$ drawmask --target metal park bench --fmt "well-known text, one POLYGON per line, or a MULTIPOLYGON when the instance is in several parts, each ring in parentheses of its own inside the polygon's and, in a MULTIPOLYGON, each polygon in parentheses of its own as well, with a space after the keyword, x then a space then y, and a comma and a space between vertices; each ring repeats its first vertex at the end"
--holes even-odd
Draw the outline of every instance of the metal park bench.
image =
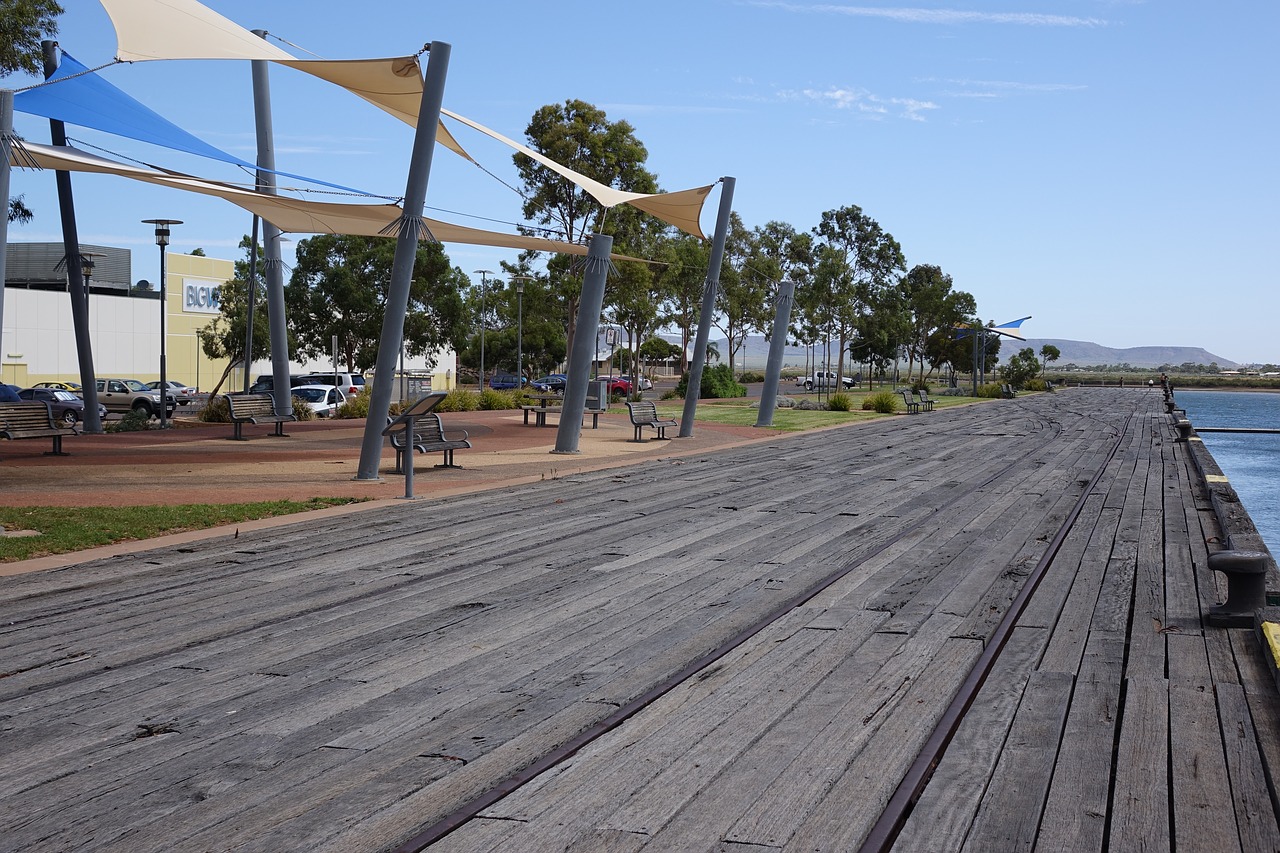
POLYGON ((1011 384, 1005 383, 1001 389, 1001 394, 1002 398, 1009 399, 1016 397, 1017 393, 1011 384))
POLYGON ((918 414, 921 409, 920 403, 916 400, 911 391, 902 388, 899 392, 903 399, 908 414, 918 414))
POLYGON ((388 436, 396 454, 395 473, 405 475, 405 499, 414 499, 413 482, 414 468, 412 454, 415 450, 423 453, 437 451, 443 452, 443 463, 434 466, 438 468, 461 468, 454 461, 454 450, 471 448, 466 430, 460 430, 461 436, 446 436, 439 414, 431 411, 447 396, 446 392, 432 392, 418 400, 396 418, 389 418, 382 435, 388 436))
POLYGON ((646 427, 653 428, 656 432, 656 438, 660 440, 667 440, 665 429, 679 426, 675 419, 662 419, 658 417, 655 404, 650 401, 639 401, 637 402, 627 402, 630 420, 635 430, 633 441, 638 442, 643 441, 642 430, 646 427))
POLYGON ((43 454, 61 456, 70 455, 62 451, 62 438, 69 433, 73 435, 79 434, 74 424, 64 426, 54 419, 49 403, 42 401, 15 403, 0 403, 0 437, 11 440, 46 438, 52 438, 52 450, 43 454))
POLYGON ((228 394, 222 395, 227 402, 230 416, 234 426, 233 440, 247 441, 242 432, 243 424, 275 423, 275 428, 272 435, 284 438, 283 423, 296 420, 292 413, 279 413, 276 409, 274 397, 271 393, 251 393, 249 394, 228 394))
POLYGON ((926 412, 930 412, 934 410, 934 400, 930 398, 927 391, 923 389, 920 389, 915 392, 922 410, 926 412))

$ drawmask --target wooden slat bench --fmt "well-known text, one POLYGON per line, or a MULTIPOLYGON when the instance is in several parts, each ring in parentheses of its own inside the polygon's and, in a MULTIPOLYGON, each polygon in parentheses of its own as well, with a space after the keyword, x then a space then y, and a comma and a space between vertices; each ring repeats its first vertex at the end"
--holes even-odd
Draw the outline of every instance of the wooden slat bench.
MULTIPOLYGON (((442 421, 439 414, 432 412, 415 416, 412 447, 420 453, 443 451, 443 463, 434 466, 438 468, 461 468, 454 461, 454 450, 471 448, 468 433, 464 430, 459 430, 460 435, 449 436, 445 434, 442 421)), ((396 449, 396 465, 394 473, 402 474, 406 472, 405 454, 407 442, 408 420, 395 420, 388 425, 383 434, 389 436, 392 447, 396 449)))
POLYGON ((273 436, 283 437, 287 435, 283 430, 283 423, 296 420, 292 413, 277 413, 273 393, 251 393, 249 394, 228 394, 222 395, 227 402, 230 416, 234 426, 233 440, 247 440, 242 433, 243 424, 275 423, 273 436))
POLYGON ((674 419, 662 419, 658 417, 655 404, 650 401, 626 402, 629 412, 629 416, 635 431, 633 441, 638 442, 643 441, 642 434, 643 428, 648 427, 655 429, 657 440, 667 440, 664 429, 678 426, 678 422, 674 419))
POLYGON ((922 410, 926 412, 930 412, 934 410, 934 400, 930 398, 926 390, 920 389, 915 392, 922 410))
POLYGON ((49 403, 42 401, 15 403, 0 403, 0 437, 11 440, 46 438, 52 438, 52 450, 43 454, 61 456, 70 455, 62 451, 62 438, 69 433, 73 435, 79 434, 74 424, 64 426, 54 419, 49 403))
POLYGON ((920 403, 916 400, 911 391, 903 389, 899 391, 903 399, 908 414, 918 414, 921 410, 920 403))

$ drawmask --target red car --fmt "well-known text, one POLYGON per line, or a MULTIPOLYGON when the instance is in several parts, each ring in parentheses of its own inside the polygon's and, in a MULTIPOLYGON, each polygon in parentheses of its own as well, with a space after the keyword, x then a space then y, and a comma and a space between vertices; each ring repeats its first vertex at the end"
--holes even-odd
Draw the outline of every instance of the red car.
POLYGON ((611 394, 628 395, 631 393, 631 384, 627 379, 617 376, 599 376, 596 381, 607 381, 609 384, 609 390, 611 394))

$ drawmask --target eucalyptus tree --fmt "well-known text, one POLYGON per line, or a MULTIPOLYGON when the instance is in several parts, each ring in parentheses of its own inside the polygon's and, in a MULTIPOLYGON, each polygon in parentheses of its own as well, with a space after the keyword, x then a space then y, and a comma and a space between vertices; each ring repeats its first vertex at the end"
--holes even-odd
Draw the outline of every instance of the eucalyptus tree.
POLYGON ((915 362, 919 362, 921 379, 925 378, 925 363, 928 359, 934 368, 939 365, 929 358, 930 342, 937 333, 950 334, 976 311, 976 301, 971 294, 953 290, 953 280, 936 265, 915 265, 899 282, 910 316, 910 328, 905 345, 908 355, 908 379, 912 375, 915 362))
MULTIPOLYGON (((260 275, 255 282, 253 336, 248 359, 245 355, 247 329, 251 249, 250 237, 245 235, 239 245, 245 256, 234 264, 234 278, 223 283, 219 290, 219 314, 208 324, 196 331, 202 352, 212 360, 227 359, 227 364, 211 394, 215 396, 237 365, 247 365, 270 356, 270 337, 265 295, 260 275)), ((258 268, 261 269, 265 257, 263 247, 258 245, 258 268)))
MULTIPOLYGON (((658 191, 657 177, 646 169, 647 151, 627 121, 608 121, 605 111, 581 100, 570 99, 561 104, 546 104, 535 112, 524 133, 529 147, 557 162, 606 185, 630 192, 652 193, 658 191)), ((626 253, 638 234, 642 213, 624 205, 609 211, 571 182, 520 152, 512 157, 521 182, 524 217, 538 227, 522 227, 523 232, 551 236, 567 242, 582 243, 591 233, 609 233, 615 237, 614 252, 626 253)), ((565 311, 567 346, 571 349, 583 278, 568 257, 555 259, 547 265, 556 271, 553 281, 565 311)))
POLYGON ((682 373, 688 370, 688 352, 693 336, 693 329, 698 321, 710 260, 710 244, 706 241, 685 233, 679 233, 664 243, 653 259, 663 262, 654 273, 665 300, 663 320, 678 329, 681 335, 680 367, 682 373))
MULTIPOLYGON (((752 237, 752 254, 748 263, 749 273, 758 276, 763 284, 759 308, 753 319, 753 329, 768 337, 772 333, 777 294, 782 281, 789 280, 794 282, 798 291, 807 286, 814 262, 814 245, 812 235, 806 232, 798 232, 790 224, 774 220, 754 229, 752 237)), ((793 308, 792 325, 794 329, 795 313, 793 308)))
POLYGON ((829 291, 825 295, 831 324, 839 342, 837 372, 841 372, 847 345, 881 290, 893 284, 898 274, 906 270, 905 258, 897 241, 858 206, 851 205, 824 212, 813 232, 824 251, 823 255, 825 262, 837 261, 837 267, 828 278, 829 291))
POLYGON ((754 234, 746 228, 736 212, 731 215, 716 301, 716 327, 725 334, 728 353, 728 364, 732 367, 735 363, 737 354, 744 344, 751 329, 756 327, 763 308, 767 284, 765 277, 752 269, 751 260, 756 251, 754 234))
MULTIPOLYGON (((516 372, 518 358, 522 357, 525 377, 531 379, 554 370, 566 357, 566 343, 564 326, 549 274, 538 275, 526 266, 502 263, 507 286, 495 287, 491 279, 485 303, 489 325, 486 332, 486 365, 516 372), (522 294, 517 294, 513 281, 520 276, 524 287, 522 294)), ((479 331, 468 338, 465 348, 458 352, 460 362, 469 365, 479 365, 479 331)))
MULTIPOLYGON (((296 253, 297 263, 286 291, 289 322, 300 358, 321 358, 330 352, 332 337, 338 336, 342 360, 350 372, 362 371, 375 366, 395 251, 394 239, 348 235, 321 235, 300 241, 296 253)), ((425 356, 428 364, 433 364, 435 353, 444 348, 460 349, 468 326, 461 290, 469 283, 463 271, 451 265, 440 243, 422 241, 415 257, 404 331, 404 352, 411 357, 425 356)))
MULTIPOLYGON (((65 11, 56 0, 0 0, 0 78, 18 72, 23 72, 35 76, 43 76, 43 55, 41 41, 56 36, 58 29, 57 16, 65 11)), ((34 214, 23 203, 21 195, 7 199, 7 219, 11 222, 30 222, 34 214)))

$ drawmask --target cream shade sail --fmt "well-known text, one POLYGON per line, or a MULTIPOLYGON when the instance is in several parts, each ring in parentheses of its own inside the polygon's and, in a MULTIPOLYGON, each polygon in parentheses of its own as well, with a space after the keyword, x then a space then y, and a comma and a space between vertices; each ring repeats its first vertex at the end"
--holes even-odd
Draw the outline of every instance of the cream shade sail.
MULTIPOLYGON (((363 60, 299 60, 194 0, 101 0, 117 32, 117 58, 123 61, 167 59, 252 59, 276 61, 342 86, 409 124, 416 127, 423 86, 422 74, 416 57, 363 60)), ((628 203, 700 239, 706 239, 699 223, 700 212, 712 185, 672 193, 648 194, 619 191, 573 170, 493 130, 449 110, 442 113, 526 155, 583 189, 606 208, 628 203)), ((468 160, 475 162, 442 124, 437 129, 437 142, 468 160)))
MULTIPOLYGON (((403 214, 402 208, 392 204, 356 204, 319 202, 262 194, 224 183, 122 163, 68 147, 57 147, 24 142, 21 151, 15 149, 11 156, 11 165, 16 168, 35 164, 44 169, 114 175, 171 188, 222 198, 264 218, 284 232, 347 234, 369 236, 388 236, 394 234, 403 214)), ((424 218, 423 222, 437 240, 446 243, 458 243, 571 254, 586 256, 587 246, 517 234, 505 234, 424 218)), ((613 259, 644 262, 639 258, 614 254, 613 259)))
MULTIPOLYGON (((117 59, 126 62, 172 59, 246 59, 278 62, 340 86, 410 125, 416 125, 423 88, 421 67, 416 56, 350 60, 300 60, 194 0, 101 0, 117 34, 117 59)), ((437 142, 467 160, 473 160, 442 123, 437 129, 437 142)))
POLYGON ((685 190, 674 193, 650 194, 627 192, 610 187, 564 166, 532 149, 474 121, 449 110, 442 108, 441 113, 509 146, 576 184, 607 208, 626 203, 645 211, 691 235, 705 239, 699 223, 702 206, 713 185, 685 190))

